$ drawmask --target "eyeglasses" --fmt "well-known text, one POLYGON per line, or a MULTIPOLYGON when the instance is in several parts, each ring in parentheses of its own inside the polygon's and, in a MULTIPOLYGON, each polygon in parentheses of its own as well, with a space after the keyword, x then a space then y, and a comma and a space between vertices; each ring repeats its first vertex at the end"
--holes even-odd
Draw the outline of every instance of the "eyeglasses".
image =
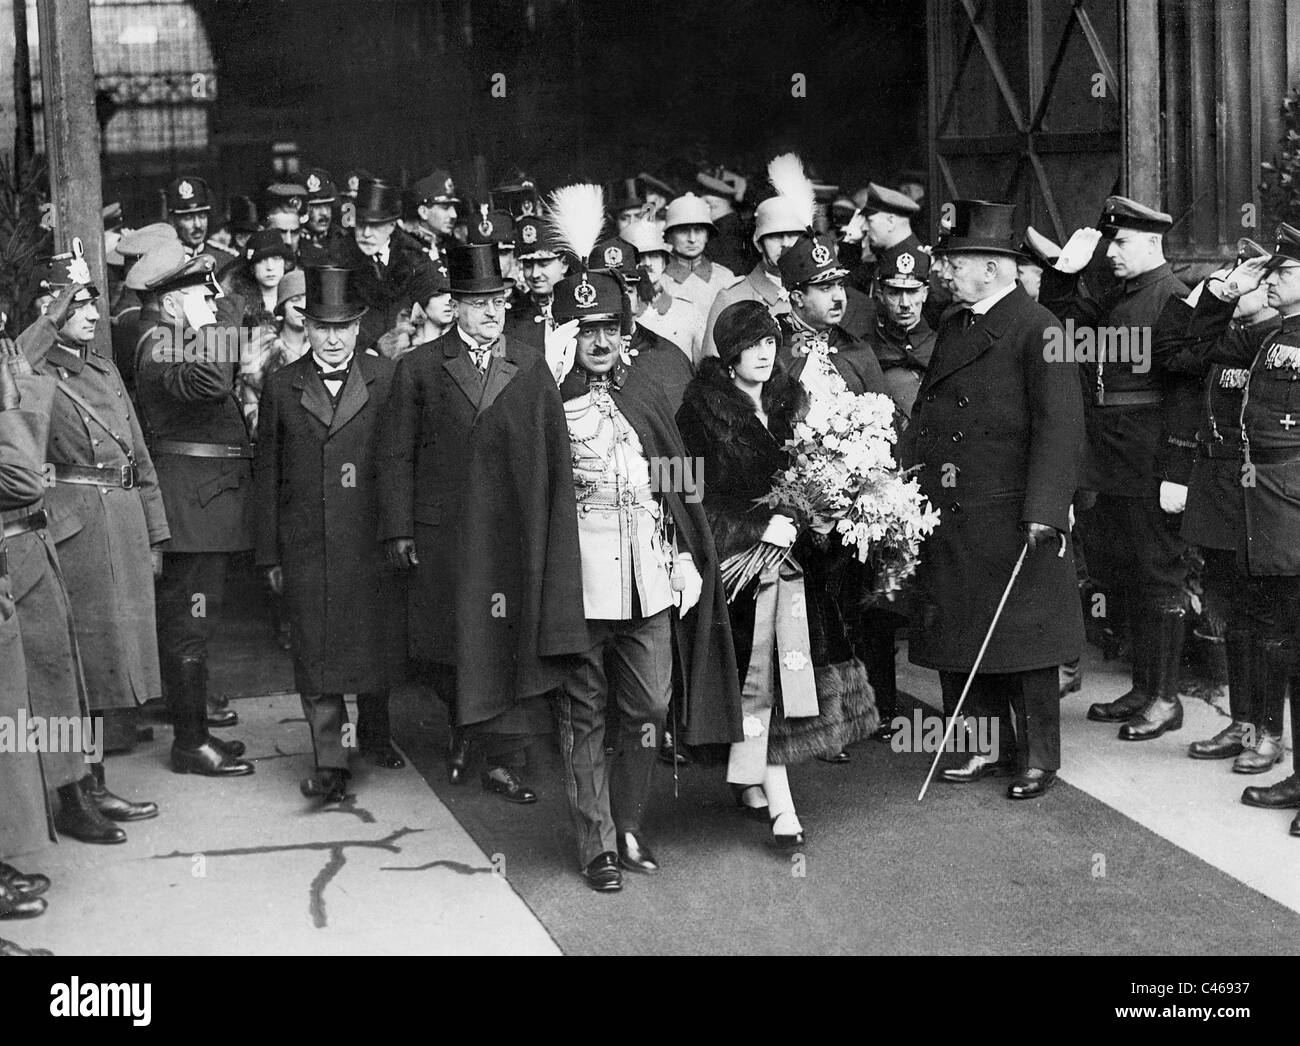
POLYGON ((489 306, 495 311, 500 311, 504 309, 506 305, 506 300, 503 296, 490 299, 463 299, 463 303, 467 306, 477 311, 488 311, 489 306))

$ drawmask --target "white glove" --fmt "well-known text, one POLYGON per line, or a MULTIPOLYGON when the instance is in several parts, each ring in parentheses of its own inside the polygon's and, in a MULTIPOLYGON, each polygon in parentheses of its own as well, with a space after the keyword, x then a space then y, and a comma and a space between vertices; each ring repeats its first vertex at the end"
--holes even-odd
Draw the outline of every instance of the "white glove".
POLYGON ((1185 507, 1188 489, 1186 485, 1162 481, 1159 488, 1159 501, 1162 511, 1171 514, 1177 514, 1183 512, 1185 507))
POLYGON ((847 244, 858 244, 863 241, 866 231, 866 221, 861 210, 857 210, 852 216, 841 232, 841 241, 847 244))
POLYGON ((548 332, 545 338, 545 353, 548 365, 559 386, 573 367, 576 352, 576 340, 579 327, 579 320, 573 319, 548 332))
POLYGON ((684 584, 683 590, 677 593, 677 603, 680 615, 685 615, 696 606, 699 601, 702 591, 702 579, 690 556, 685 554, 678 554, 675 571, 676 577, 680 578, 684 584))
POLYGON ((781 514, 774 514, 771 519, 760 540, 779 547, 787 548, 793 545, 797 537, 797 530, 790 518, 781 514))
POLYGON ((1069 274, 1077 273, 1083 270, 1092 258, 1101 239, 1101 233, 1097 228, 1085 227, 1075 231, 1065 245, 1055 263, 1055 268, 1059 271, 1069 274))

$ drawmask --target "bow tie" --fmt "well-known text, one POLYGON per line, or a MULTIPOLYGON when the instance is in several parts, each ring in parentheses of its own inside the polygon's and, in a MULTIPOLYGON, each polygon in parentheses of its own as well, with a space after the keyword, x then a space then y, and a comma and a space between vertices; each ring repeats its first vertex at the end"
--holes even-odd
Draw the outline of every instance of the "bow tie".
POLYGON ((326 371, 317 369, 322 381, 335 381, 342 382, 346 381, 350 368, 345 368, 340 370, 326 371))

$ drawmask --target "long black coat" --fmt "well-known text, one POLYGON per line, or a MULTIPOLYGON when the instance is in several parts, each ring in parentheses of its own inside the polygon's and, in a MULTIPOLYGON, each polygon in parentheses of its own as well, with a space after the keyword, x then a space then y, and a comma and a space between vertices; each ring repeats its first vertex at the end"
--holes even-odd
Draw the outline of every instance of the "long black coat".
POLYGON ((492 357, 484 380, 475 366, 456 327, 442 337, 414 348, 398 361, 380 439, 379 480, 379 538, 415 538, 419 562, 409 584, 410 653, 415 658, 445 664, 456 664, 454 594, 459 561, 455 546, 456 529, 465 504, 465 487, 469 466, 470 432, 475 420, 511 382, 522 367, 543 359, 534 348, 503 337, 501 354, 492 357))
POLYGON ((335 408, 309 354, 273 373, 263 392, 256 470, 257 564, 283 566, 286 604, 293 633, 296 686, 303 693, 365 693, 402 682, 407 654, 402 582, 384 557, 378 531, 377 432, 385 411, 395 365, 382 357, 357 353, 335 408))
MULTIPOLYGON (((922 546, 910 656, 913 663, 941 670, 962 672, 970 670, 1023 543, 1022 523, 1035 522, 1069 532, 1068 511, 1075 489, 1084 438, 1081 393, 1076 365, 1044 360, 1045 331, 1059 322, 1017 287, 965 330, 958 315, 942 325, 932 360, 902 441, 903 463, 921 465, 920 489, 941 512, 942 522, 922 546)), ((982 672, 1005 673, 1055 666, 1079 655, 1083 626, 1069 539, 1065 555, 1041 548, 1028 555, 981 666, 982 672)))

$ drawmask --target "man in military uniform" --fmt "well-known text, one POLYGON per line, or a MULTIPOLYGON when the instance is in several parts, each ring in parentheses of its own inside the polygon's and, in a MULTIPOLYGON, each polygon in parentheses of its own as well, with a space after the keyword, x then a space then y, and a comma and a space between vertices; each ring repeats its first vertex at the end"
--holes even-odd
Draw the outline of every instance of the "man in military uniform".
POLYGON ((457 220, 457 208, 465 203, 456 193, 454 180, 448 171, 439 169, 416 182, 413 188, 419 221, 417 225, 406 229, 414 236, 431 259, 445 262, 447 249, 454 241, 454 232, 457 220))
POLYGON ((150 444, 171 536, 157 589, 157 630, 165 699, 175 732, 171 760, 174 771, 220 777, 251 774, 254 766, 238 758, 244 746, 211 737, 206 727, 235 725, 238 718, 227 702, 211 700, 208 688, 208 650, 222 606, 230 557, 253 548, 251 521, 252 450, 234 384, 241 367, 240 342, 216 322, 211 299, 216 290, 211 258, 187 258, 177 246, 163 245, 146 254, 139 263, 145 287, 137 361, 137 384, 140 415, 150 444))
POLYGON ((923 311, 929 289, 930 254, 919 250, 886 251, 879 262, 875 282, 876 314, 874 328, 867 340, 881 366, 889 392, 904 417, 910 416, 917 392, 933 352, 936 336, 924 318, 923 311))
POLYGON ((158 222, 127 233, 119 242, 117 250, 126 263, 126 270, 121 290, 111 307, 110 319, 114 361, 133 403, 135 394, 135 351, 138 342, 142 284, 139 279, 136 262, 154 246, 178 241, 173 225, 163 222, 158 222))
POLYGON ((712 332, 718 316, 729 305, 742 300, 763 301, 775 318, 789 311, 788 293, 781 281, 778 259, 796 241, 809 225, 808 217, 800 214, 797 206, 786 196, 779 194, 762 201, 756 208, 753 241, 760 255, 759 261, 743 279, 718 292, 709 311, 704 340, 704 355, 717 355, 712 332))
POLYGON ((701 195, 709 207, 716 233, 706 245, 705 252, 709 259, 738 274, 750 267, 752 253, 744 235, 742 219, 736 208, 744 198, 747 187, 746 178, 721 166, 697 173, 697 180, 701 187, 701 195))
POLYGON ((213 197, 205 180, 195 176, 182 176, 169 183, 164 191, 168 217, 188 257, 207 253, 218 263, 238 257, 238 251, 212 241, 208 236, 213 197))
POLYGON ((1121 723, 1120 740, 1150 740, 1183 723, 1178 688, 1186 609, 1184 540, 1178 535, 1187 487, 1160 479, 1157 456, 1164 426, 1164 399, 1160 371, 1149 351, 1151 335, 1170 297, 1185 298, 1189 291, 1164 259, 1162 236, 1172 225, 1171 217, 1125 197, 1111 196, 1104 205, 1100 229, 1079 229, 1068 241, 1053 266, 1044 271, 1039 301, 1078 334, 1079 328, 1092 328, 1100 360, 1080 361, 1090 392, 1086 406, 1087 450, 1081 489, 1098 492, 1095 506, 1080 518, 1089 565, 1108 590, 1112 607, 1122 599, 1129 623, 1133 658, 1132 689, 1115 701, 1091 705, 1089 720, 1121 723), (1098 300, 1079 288, 1079 275, 1105 236, 1106 258, 1118 282, 1098 300))
POLYGON ((688 300, 703 314, 707 316, 717 294, 736 281, 737 277, 731 269, 710 260, 705 253, 708 240, 717 232, 707 202, 692 193, 687 193, 669 203, 664 230, 665 238, 671 246, 673 254, 666 271, 669 278, 678 285, 677 293, 688 300))
MULTIPOLYGON (((1237 553, 1247 575, 1247 617, 1256 638, 1250 669, 1254 764, 1268 770, 1285 757, 1282 737, 1285 699, 1290 684, 1294 773, 1272 786, 1245 788, 1241 801, 1248 806, 1277 809, 1300 809, 1300 681, 1297 631, 1300 623, 1300 508, 1291 486, 1300 455, 1297 389, 1300 385, 1300 230, 1283 223, 1277 230, 1275 254, 1242 262, 1225 278, 1209 280, 1195 310, 1207 333, 1225 332, 1211 358, 1213 362, 1248 369, 1241 413, 1243 527, 1237 553), (1278 310, 1281 322, 1271 330, 1257 326, 1250 338, 1226 331, 1237 301, 1263 281, 1268 284, 1267 303, 1278 310)), ((1299 814, 1289 826, 1292 836, 1300 836, 1299 814)))
POLYGON ((538 216, 520 218, 516 228, 516 252, 526 293, 517 297, 506 319, 505 334, 509 339, 542 348, 547 334, 555 328, 551 313, 554 287, 568 273, 568 262, 556 242, 548 223, 538 216))
POLYGON ((874 183, 868 183, 866 201, 861 211, 862 234, 874 257, 874 261, 866 261, 853 271, 849 283, 866 294, 872 294, 880 262, 885 256, 902 252, 915 254, 923 250, 921 243, 913 230, 912 221, 920 212, 920 206, 905 194, 874 183))
POLYGON ((512 308, 514 304, 522 298, 524 291, 520 285, 523 281, 516 258, 516 232, 513 220, 507 212, 493 211, 488 204, 480 204, 477 222, 471 222, 469 233, 469 243, 490 243, 496 246, 501 273, 507 284, 508 306, 512 308))
POLYGON ((900 449, 904 466, 921 465, 920 489, 942 515, 942 523, 922 545, 909 656, 914 663, 939 670, 945 714, 952 715, 1023 548, 1028 545, 1019 579, 1005 602, 962 712, 997 721, 997 752, 980 753, 941 774, 948 783, 965 784, 996 773, 1015 773, 1007 797, 1025 800, 1043 795, 1053 783, 1060 761, 1058 665, 1078 655, 1082 641, 1082 618, 1068 536, 1068 519, 1083 436, 1082 404, 1076 367, 1046 360, 1044 344, 1057 323, 1051 312, 1031 301, 1016 281, 1017 240, 1013 205, 956 200, 954 226, 934 247, 955 302, 962 306, 943 325, 900 449))
POLYGON ((298 248, 299 263, 305 265, 324 265, 335 253, 334 246, 346 233, 334 222, 334 211, 338 198, 334 183, 328 171, 318 168, 311 168, 306 173, 304 180, 305 195, 304 200, 305 220, 301 227, 298 248))
POLYGON ((637 286, 632 301, 634 316, 637 324, 664 338, 681 349, 693 366, 697 366, 703 355, 704 317, 689 300, 672 293, 676 286, 666 275, 666 268, 671 256, 671 251, 657 225, 649 220, 641 220, 627 227, 622 238, 634 249, 637 262, 637 286))
MULTIPOLYGON (((502 334, 505 313, 505 286, 493 244, 452 246, 447 262, 457 313, 456 327, 435 341, 418 346, 398 361, 379 447, 379 538, 384 541, 390 564, 409 573, 409 651, 447 705, 451 730, 449 777, 453 784, 463 783, 469 770, 471 732, 463 730, 457 695, 456 622, 453 601, 460 563, 455 546, 474 421, 537 352, 532 346, 517 344, 502 334)), ((513 803, 534 803, 537 795, 519 779, 527 756, 524 737, 475 731, 482 741, 488 765, 481 778, 483 788, 513 803)))
POLYGON ((846 303, 845 282, 847 271, 839 266, 832 238, 804 233, 780 257, 778 264, 783 284, 789 296, 790 312, 776 317, 783 337, 778 356, 793 378, 812 390, 824 384, 824 376, 832 370, 837 372, 853 393, 876 392, 888 395, 888 389, 877 357, 866 344, 853 338, 841 325, 846 303))
POLYGON ((47 509, 61 524, 57 543, 63 576, 67 585, 92 713, 103 717, 106 751, 130 750, 136 742, 136 707, 162 695, 155 632, 154 580, 162 565, 161 547, 170 537, 152 461, 133 407, 114 365, 91 350, 99 320, 97 288, 82 280, 89 277, 83 260, 52 259, 47 278, 53 288, 79 283, 72 312, 52 336, 27 343, 23 350, 35 373, 55 379, 58 390, 51 414, 46 460, 52 464, 55 483, 47 495, 47 509))

